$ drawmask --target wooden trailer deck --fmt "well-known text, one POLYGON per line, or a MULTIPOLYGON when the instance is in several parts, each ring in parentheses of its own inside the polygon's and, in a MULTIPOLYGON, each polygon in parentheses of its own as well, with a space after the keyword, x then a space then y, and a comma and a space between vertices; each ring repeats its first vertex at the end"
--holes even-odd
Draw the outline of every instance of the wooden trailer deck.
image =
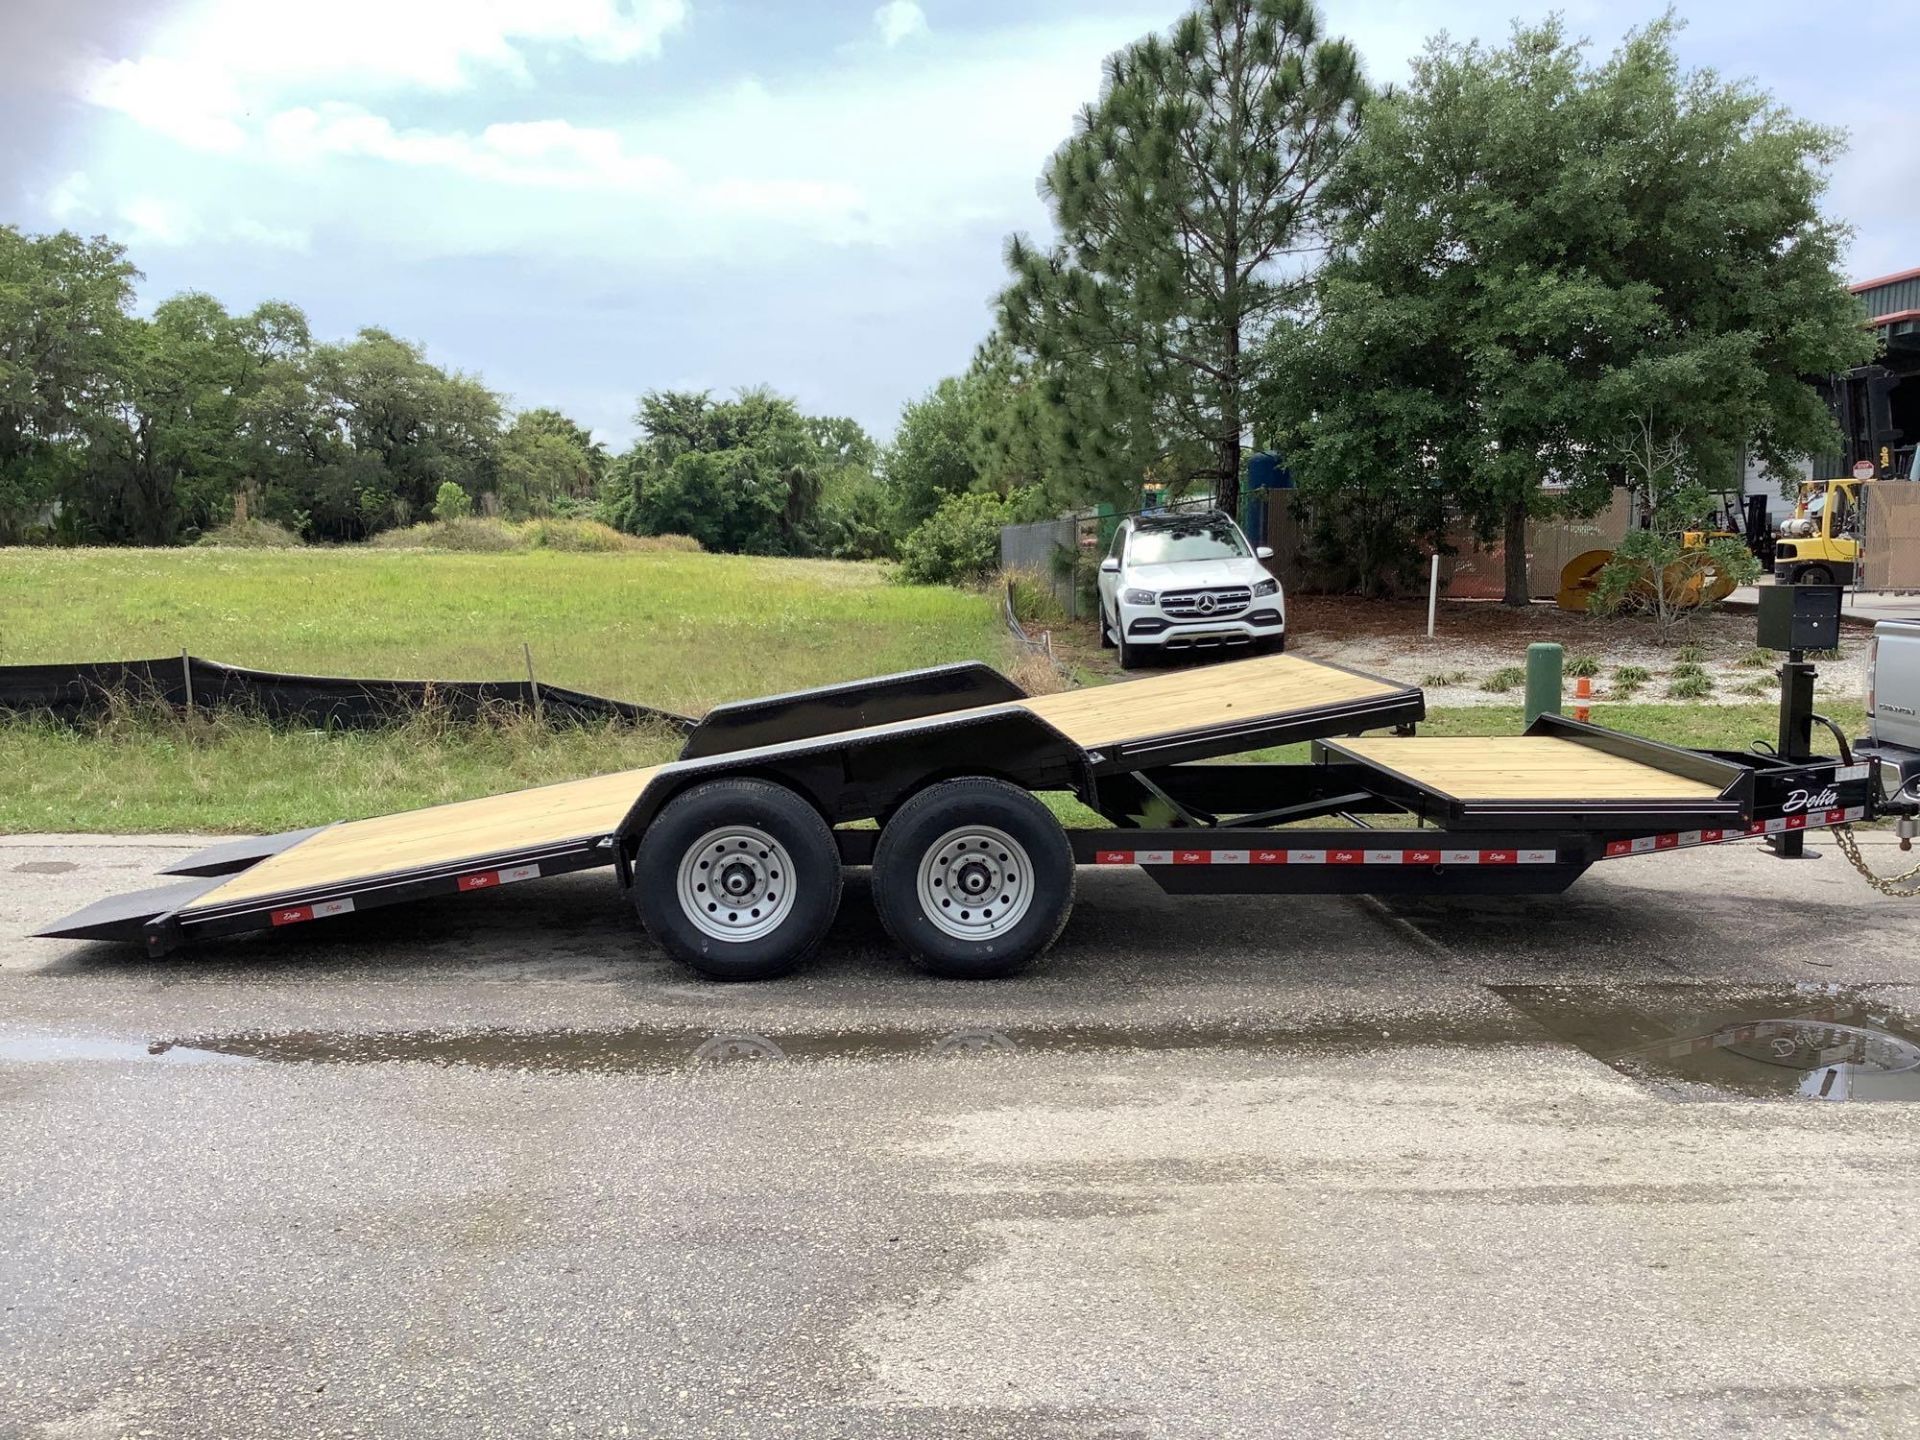
POLYGON ((1328 750, 1396 774, 1442 796, 1463 801, 1514 800, 1709 800, 1719 798, 1721 788, 1556 736, 1483 737, 1384 737, 1322 742, 1328 750))
POLYGON ((1378 678, 1290 656, 1282 655, 1226 663, 1119 683, 1028 698, 1015 703, 1048 722, 1075 743, 1087 750, 1137 744, 1167 735, 1316 709, 1358 700, 1390 697, 1407 688, 1378 678))
MULTIPOLYGON (((272 896, 299 893, 369 877, 451 866, 546 845, 596 840, 615 831, 648 782, 671 766, 656 766, 330 826, 237 874, 181 909, 185 915, 272 896)), ((1406 687, 1283 654, 951 712, 935 717, 943 723, 1007 708, 1025 708, 1085 750, 1108 748, 1363 700, 1401 695, 1406 687)), ((913 728, 925 720, 904 720, 808 738, 808 744, 832 744, 913 728)))
POLYGON ((616 829, 634 798, 663 767, 648 767, 335 825, 249 867, 182 909, 184 913, 277 894, 315 889, 364 877, 481 860, 488 856, 570 841, 598 839, 616 829))

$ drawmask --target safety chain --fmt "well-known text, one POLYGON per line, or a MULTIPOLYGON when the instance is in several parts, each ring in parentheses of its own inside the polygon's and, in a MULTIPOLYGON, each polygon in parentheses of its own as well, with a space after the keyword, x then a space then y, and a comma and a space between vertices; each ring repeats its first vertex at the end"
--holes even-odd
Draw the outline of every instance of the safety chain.
POLYGON ((1904 882, 1920 880, 1920 864, 1898 875, 1882 877, 1876 874, 1865 861, 1853 832, 1851 824, 1833 827, 1832 834, 1840 851, 1871 887, 1882 894, 1895 898, 1920 898, 1920 882, 1907 888, 1904 882))

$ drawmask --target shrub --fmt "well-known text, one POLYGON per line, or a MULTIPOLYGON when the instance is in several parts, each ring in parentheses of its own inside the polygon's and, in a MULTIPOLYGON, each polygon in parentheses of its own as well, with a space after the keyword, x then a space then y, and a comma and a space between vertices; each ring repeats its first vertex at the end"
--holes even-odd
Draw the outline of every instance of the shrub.
POLYGON ((366 542, 379 548, 424 549, 481 553, 500 553, 541 549, 577 552, 645 552, 700 553, 700 542, 686 535, 628 536, 597 521, 545 519, 516 523, 479 516, 447 522, 422 524, 386 531, 366 542))
POLYGON ((651 536, 635 537, 634 548, 638 550, 677 553, 704 553, 704 547, 696 538, 689 535, 669 532, 651 536))
POLYGON ((421 524, 387 531, 376 536, 368 543, 383 548, 420 548, 463 552, 494 553, 515 550, 519 544, 514 528, 506 522, 495 519, 469 517, 438 523, 421 524))
POLYGON ((1705 648, 1698 644, 1690 643, 1681 646, 1675 651, 1674 660, 1683 663, 1696 665, 1705 660, 1706 655, 1705 648))
POLYGON ((1052 625, 1065 618, 1064 608, 1046 577, 1023 571, 1010 571, 1004 577, 1010 590, 1014 615, 1023 625, 1032 624, 1052 625))
POLYGON ((932 515, 910 532, 901 543, 898 578, 909 584, 959 584, 981 582, 998 568, 1000 528, 1024 518, 1017 504, 988 493, 969 492, 947 497, 932 515))
POLYGON ((436 494, 433 513, 436 519, 447 522, 464 519, 473 516, 473 500, 462 487, 454 482, 449 481, 441 484, 436 494))
POLYGON ((1772 668, 1775 658, 1773 652, 1763 648, 1756 647, 1747 651, 1733 662, 1737 667, 1751 669, 1772 668))
POLYGON ((1712 680, 1695 666, 1692 673, 1681 674, 1677 671, 1667 687, 1667 697, 1677 699, 1696 699, 1710 694, 1714 688, 1712 680))
POLYGON ((1597 676, 1600 672, 1601 666, 1597 658, 1590 655, 1582 655, 1571 658, 1565 665, 1565 674, 1575 678, 1589 678, 1597 676))
POLYGON ((268 549, 295 548, 305 543, 294 531, 273 522, 257 519, 235 521, 205 532, 196 543, 202 546, 225 548, 268 549))
POLYGON ((1505 693, 1526 682, 1526 670, 1520 666, 1507 666, 1496 671, 1481 682, 1480 688, 1483 692, 1498 694, 1505 693))
POLYGON ((1651 677, 1650 670, 1640 665, 1622 665, 1615 669, 1611 686, 1611 698, 1618 700, 1629 700, 1651 677))
POLYGON ((1435 672, 1424 676, 1420 682, 1423 688, 1455 686, 1466 684, 1471 678, 1469 672, 1461 670, 1435 672))
POLYGON ((519 541, 528 548, 575 552, 612 552, 644 548, 639 540, 594 520, 573 518, 535 519, 517 527, 519 541))
POLYGON ((1681 680, 1689 680, 1704 677, 1706 672, 1700 664, 1689 661, 1673 665, 1670 674, 1670 678, 1681 680))
POLYGON ((1770 696, 1776 692, 1776 682, 1768 677, 1754 677, 1738 687, 1736 693, 1753 696, 1770 696))

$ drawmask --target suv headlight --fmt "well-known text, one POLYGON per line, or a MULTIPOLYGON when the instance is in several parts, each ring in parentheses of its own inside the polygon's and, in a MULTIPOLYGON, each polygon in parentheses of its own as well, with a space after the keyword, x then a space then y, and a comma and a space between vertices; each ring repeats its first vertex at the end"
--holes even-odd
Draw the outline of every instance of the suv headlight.
POLYGON ((1274 595, 1278 593, 1279 587, 1278 581, 1270 578, 1255 584, 1252 590, 1252 594, 1255 598, 1274 595))
POLYGON ((1153 606, 1157 604, 1157 593, 1151 590, 1135 588, 1124 591, 1122 598, 1125 604, 1140 606, 1153 606))

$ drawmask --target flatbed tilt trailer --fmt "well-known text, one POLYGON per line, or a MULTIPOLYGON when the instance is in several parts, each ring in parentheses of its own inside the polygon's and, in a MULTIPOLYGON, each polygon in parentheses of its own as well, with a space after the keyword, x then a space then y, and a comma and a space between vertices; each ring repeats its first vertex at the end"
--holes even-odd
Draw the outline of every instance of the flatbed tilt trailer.
POLYGON ((678 759, 660 766, 214 847, 175 867, 178 884, 102 901, 39 932, 47 936, 142 942, 156 956, 188 943, 611 865, 650 932, 677 958, 715 979, 768 978, 798 965, 825 934, 839 904, 843 866, 872 865, 874 900, 889 934, 926 969, 958 978, 1010 974, 1046 951, 1070 915, 1077 865, 1137 865, 1171 893, 1551 894, 1606 858, 1871 819, 1880 800, 1876 762, 1687 750, 1547 714, 1521 736, 1476 740, 1416 736, 1425 701, 1418 688, 1291 656, 1273 656, 1033 698, 984 664, 955 665, 718 707, 690 734, 678 759), (1035 793, 1069 791, 1109 823, 1066 830, 1035 793), (1303 740, 1314 742, 1304 763, 1213 762, 1303 740))

